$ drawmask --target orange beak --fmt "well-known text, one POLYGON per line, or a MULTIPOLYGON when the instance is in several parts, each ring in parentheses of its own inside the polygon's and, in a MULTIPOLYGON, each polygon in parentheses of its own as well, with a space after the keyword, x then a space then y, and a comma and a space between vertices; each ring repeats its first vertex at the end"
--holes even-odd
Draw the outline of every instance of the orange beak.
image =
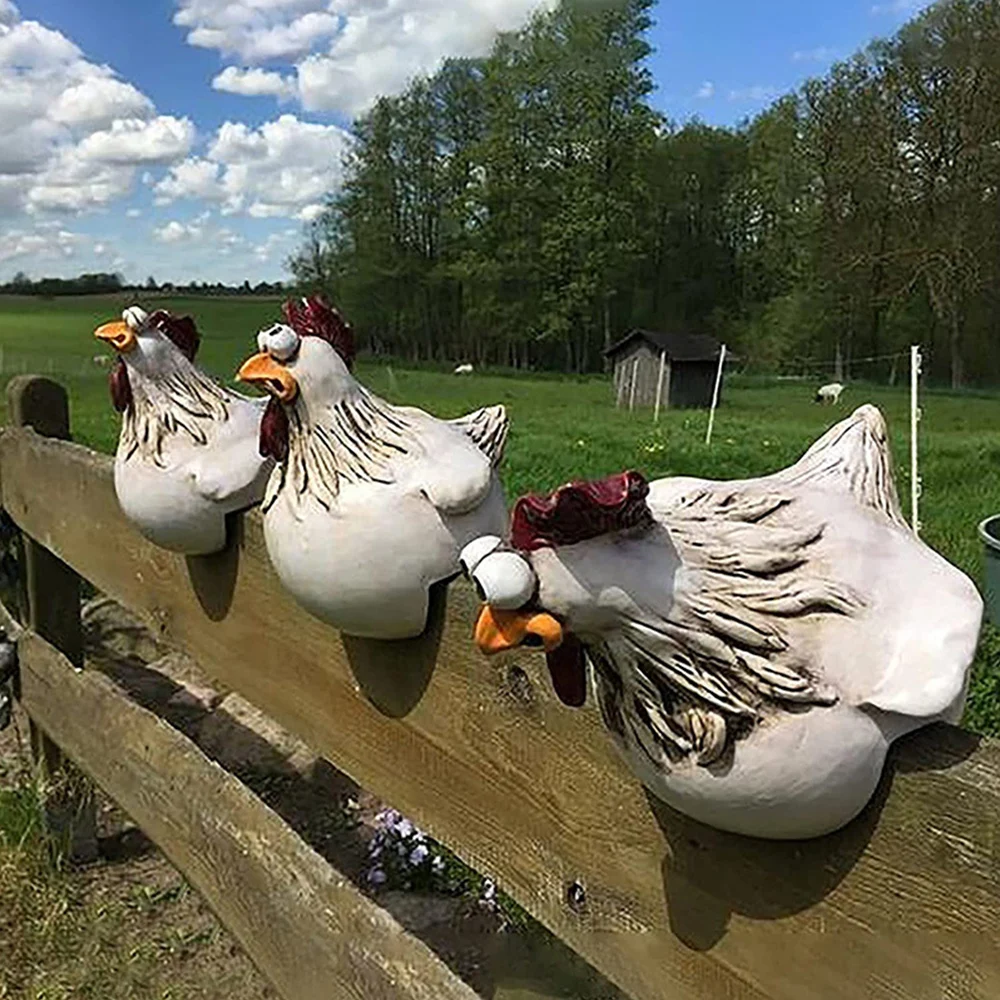
POLYGON ((99 326, 94 334, 96 338, 110 343, 118 353, 126 353, 134 349, 137 343, 135 334, 125 321, 113 321, 99 326))
POLYGON ((481 651, 489 656, 524 645, 538 646, 548 653, 560 646, 563 640, 563 629, 559 622, 548 613, 531 611, 510 611, 494 609, 484 604, 475 627, 474 638, 481 651))
POLYGON ((292 403, 298 392, 298 384, 287 368, 275 360, 267 353, 258 353, 244 362, 237 374, 237 380, 258 384, 283 403, 292 403))

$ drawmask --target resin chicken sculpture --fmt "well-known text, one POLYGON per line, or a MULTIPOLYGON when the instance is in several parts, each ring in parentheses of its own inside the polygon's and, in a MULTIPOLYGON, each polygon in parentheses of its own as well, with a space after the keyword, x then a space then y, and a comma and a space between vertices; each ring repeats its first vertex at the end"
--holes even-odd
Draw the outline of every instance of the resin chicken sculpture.
POLYGON ((568 484, 547 497, 523 497, 514 508, 508 542, 495 537, 478 538, 462 552, 463 563, 485 602, 475 629, 477 645, 488 655, 523 645, 543 647, 556 691, 564 701, 580 706, 587 697, 587 661, 604 723, 637 777, 654 794, 690 817, 725 830, 768 838, 806 838, 836 830, 860 812, 877 785, 889 744, 904 733, 935 720, 959 720, 982 617, 982 601, 970 580, 918 539, 900 516, 883 418, 872 406, 863 406, 817 441, 797 464, 771 476, 733 483, 673 477, 648 484, 634 471, 599 482, 568 484))
POLYGON ((488 407, 456 420, 440 420, 416 408, 394 406, 369 392, 350 374, 355 351, 352 330, 339 313, 317 297, 284 305, 285 320, 258 334, 259 353, 244 362, 238 377, 266 389, 272 396, 260 426, 260 451, 277 460, 263 505, 265 541, 271 561, 284 587, 311 613, 347 633, 363 637, 393 639, 417 636, 425 630, 431 586, 459 574, 458 554, 463 544, 485 532, 503 531, 507 512, 497 470, 509 425, 503 406, 488 407))
POLYGON ((123 418, 114 467, 115 490, 122 510, 146 538, 164 548, 190 555, 210 554, 226 546, 226 516, 260 502, 274 461, 259 454, 256 441, 265 401, 239 395, 210 380, 194 363, 200 339, 194 321, 159 310, 149 314, 136 305, 125 310, 121 321, 106 323, 97 329, 94 336, 112 346, 120 358, 109 374, 112 402, 123 418))

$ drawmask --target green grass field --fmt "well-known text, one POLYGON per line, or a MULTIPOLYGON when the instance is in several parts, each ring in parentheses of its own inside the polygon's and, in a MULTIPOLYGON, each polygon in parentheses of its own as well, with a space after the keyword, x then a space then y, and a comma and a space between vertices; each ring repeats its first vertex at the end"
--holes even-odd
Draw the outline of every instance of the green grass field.
MULTIPOLYGON (((791 463, 833 422, 864 401, 878 404, 889 422, 901 496, 908 508, 908 390, 856 383, 848 387, 837 410, 812 403, 812 383, 755 383, 733 379, 727 384, 711 447, 704 445, 705 411, 668 411, 655 426, 648 412, 616 412, 608 379, 478 373, 471 377, 456 377, 446 371, 410 370, 361 360, 357 374, 373 390, 391 400, 422 406, 441 416, 454 416, 486 403, 503 402, 512 414, 512 429, 503 475, 510 500, 526 491, 551 488, 573 477, 595 477, 633 466, 651 478, 680 474, 729 479, 763 474, 791 463)), ((982 584, 982 553, 975 529, 980 520, 1000 510, 1000 395, 952 395, 930 392, 924 397, 921 429, 922 519, 926 541, 982 584)), ((108 296, 44 301, 0 296, 0 344, 4 378, 19 371, 49 372, 70 388, 75 439, 104 451, 113 452, 119 425, 108 398, 105 372, 91 360, 103 350, 91 333, 99 323, 116 317, 129 298, 108 296)), ((279 301, 265 298, 158 298, 155 304, 196 317, 203 339, 199 360, 210 372, 227 381, 254 347, 256 330, 278 318, 279 301)), ((965 723, 981 732, 1000 734, 1000 637, 994 629, 985 630, 965 723)))

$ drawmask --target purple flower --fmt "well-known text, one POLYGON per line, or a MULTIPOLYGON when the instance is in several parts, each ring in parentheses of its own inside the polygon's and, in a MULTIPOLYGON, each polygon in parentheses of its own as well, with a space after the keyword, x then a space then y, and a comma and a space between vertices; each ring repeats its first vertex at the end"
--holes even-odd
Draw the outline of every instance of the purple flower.
POLYGON ((402 818, 400 813, 396 809, 387 808, 380 811, 375 818, 377 822, 387 827, 392 827, 402 818))
POLYGON ((393 829, 399 836, 404 838, 408 837, 414 832, 415 828, 409 820, 401 817, 398 821, 393 824, 393 829))
POLYGON ((369 883, 376 886, 384 884, 387 880, 387 876, 384 870, 380 868, 374 868, 369 871, 368 876, 367 876, 369 883))
POLYGON ((427 858, 429 854, 428 848, 422 844, 415 846, 409 856, 409 863, 414 866, 422 864, 427 858))

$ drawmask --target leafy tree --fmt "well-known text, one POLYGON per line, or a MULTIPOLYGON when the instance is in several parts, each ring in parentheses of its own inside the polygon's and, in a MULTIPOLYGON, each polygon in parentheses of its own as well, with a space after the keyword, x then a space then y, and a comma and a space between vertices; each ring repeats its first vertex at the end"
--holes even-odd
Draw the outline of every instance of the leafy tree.
POLYGON ((346 180, 288 264, 301 290, 322 289, 346 309, 369 350, 414 358, 465 358, 485 363, 595 371, 609 342, 637 325, 715 332, 760 367, 827 368, 890 377, 896 356, 917 339, 929 349, 931 374, 954 385, 1000 377, 1000 121, 1000 0, 939 0, 889 40, 877 42, 734 129, 666 123, 647 103, 652 84, 646 64, 651 0, 566 0, 519 31, 500 37, 484 59, 448 61, 432 78, 416 80, 400 97, 382 99, 353 125, 355 141, 345 164, 346 180))

